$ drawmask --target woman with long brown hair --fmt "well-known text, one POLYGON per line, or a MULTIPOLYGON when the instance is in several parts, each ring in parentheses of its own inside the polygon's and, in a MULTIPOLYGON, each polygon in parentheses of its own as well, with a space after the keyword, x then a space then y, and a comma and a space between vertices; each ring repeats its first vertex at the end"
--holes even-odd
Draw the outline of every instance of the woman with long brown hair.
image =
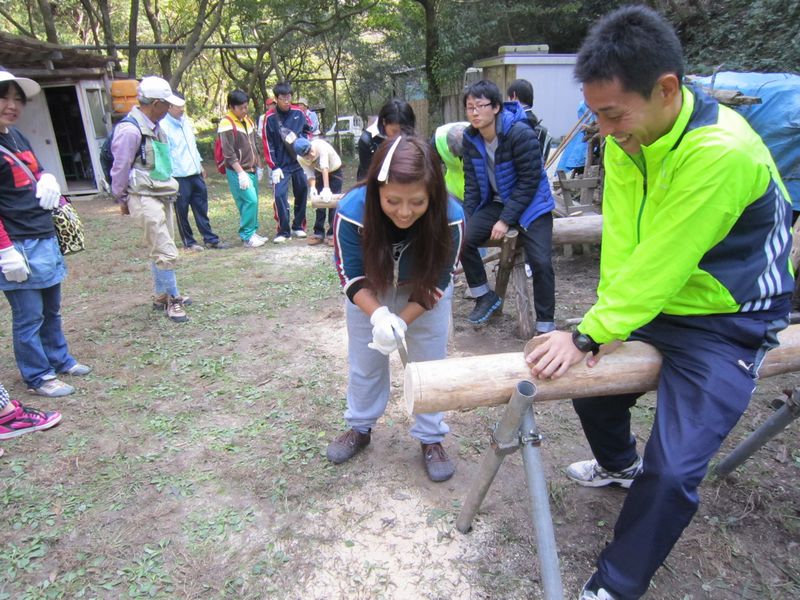
MULTIPOLYGON (((409 361, 439 360, 446 355, 452 293, 452 274, 460 251, 463 232, 463 212, 459 203, 447 195, 441 170, 429 143, 415 137, 401 136, 386 141, 377 149, 365 183, 351 190, 339 204, 334 229, 336 265, 347 297, 346 308, 349 351, 349 377, 345 418, 350 429, 329 444, 326 456, 335 464, 345 462, 369 444, 371 429, 385 410, 389 397, 389 354, 407 342, 409 361)), ((452 476, 455 467, 440 444, 449 430, 441 413, 416 415, 410 434, 421 442, 426 473, 434 481, 444 481, 452 476)))

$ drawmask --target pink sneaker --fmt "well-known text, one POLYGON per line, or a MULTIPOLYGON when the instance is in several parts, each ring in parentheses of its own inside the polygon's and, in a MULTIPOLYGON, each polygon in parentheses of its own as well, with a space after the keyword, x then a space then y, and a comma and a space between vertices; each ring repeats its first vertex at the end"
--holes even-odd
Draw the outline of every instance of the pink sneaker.
POLYGON ((16 437, 28 432, 48 429, 56 425, 60 422, 62 415, 58 412, 45 412, 32 408, 23 406, 18 400, 11 400, 12 405, 16 408, 14 411, 4 416, 0 417, 0 439, 8 439, 16 437))

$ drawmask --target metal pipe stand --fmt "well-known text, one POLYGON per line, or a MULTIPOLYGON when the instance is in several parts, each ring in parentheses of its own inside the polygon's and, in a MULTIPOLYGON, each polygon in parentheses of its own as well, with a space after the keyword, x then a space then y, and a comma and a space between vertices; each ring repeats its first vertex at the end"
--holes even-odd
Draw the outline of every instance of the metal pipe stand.
POLYGON ((491 447, 485 452, 477 475, 456 521, 456 528, 463 533, 469 533, 474 518, 505 457, 521 448, 536 540, 538 557, 545 600, 563 600, 563 591, 553 525, 550 511, 548 490, 539 448, 542 438, 536 426, 532 404, 536 391, 535 385, 529 381, 520 381, 517 386, 500 421, 494 427, 491 438, 491 447))
POLYGON ((728 475, 745 461, 762 446, 773 437, 785 429, 789 424, 800 416, 800 387, 794 389, 791 395, 776 412, 765 421, 760 427, 744 440, 726 457, 719 462, 712 472, 714 476, 720 478, 728 475))

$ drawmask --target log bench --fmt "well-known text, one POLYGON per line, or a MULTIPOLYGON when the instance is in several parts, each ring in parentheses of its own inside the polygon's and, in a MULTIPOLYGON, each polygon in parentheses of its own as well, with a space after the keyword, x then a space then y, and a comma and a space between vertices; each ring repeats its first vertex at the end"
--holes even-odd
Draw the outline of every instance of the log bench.
MULTIPOLYGON (((532 338, 535 332, 534 299, 532 285, 526 274, 524 249, 518 239, 519 233, 517 229, 511 229, 502 240, 488 240, 486 247, 500 247, 500 252, 484 259, 485 264, 499 259, 495 283, 495 293, 505 302, 510 282, 515 300, 519 334, 524 339, 532 338)), ((556 218, 553 222, 553 246, 600 243, 603 216, 596 214, 577 217, 556 218)))

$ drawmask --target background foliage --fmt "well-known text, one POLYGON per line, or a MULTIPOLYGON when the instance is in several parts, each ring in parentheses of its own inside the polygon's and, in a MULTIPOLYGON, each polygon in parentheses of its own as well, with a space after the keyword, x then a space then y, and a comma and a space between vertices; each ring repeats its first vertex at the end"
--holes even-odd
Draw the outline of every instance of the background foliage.
MULTIPOLYGON (((334 113, 358 112, 363 118, 376 113, 385 99, 399 91, 394 89, 392 74, 416 68, 424 75, 434 100, 442 89, 459 84, 465 70, 475 59, 494 55, 501 44, 548 44, 552 53, 575 53, 591 22, 624 2, 592 0, 537 0, 525 3, 512 0, 295 0, 291 1, 259 0, 62 0, 57 3, 44 0, 0 0, 0 27, 9 32, 58 43, 106 46, 102 51, 118 58, 121 69, 137 75, 160 74, 188 94, 190 111, 198 116, 219 114, 224 108, 226 93, 237 86, 251 93, 258 113, 275 82, 285 78, 292 81, 297 95, 306 95, 314 106, 327 108, 326 124, 334 113), (138 47, 154 43, 172 45, 157 50, 138 47), (207 44, 227 44, 233 47, 210 49, 207 44)), ((800 0, 652 0, 647 3, 664 13, 676 25, 685 47, 689 72, 706 73, 720 66, 728 70, 793 71, 800 62, 800 38, 795 31, 800 15, 800 0)), ((431 124, 437 121, 434 101, 431 124)))

